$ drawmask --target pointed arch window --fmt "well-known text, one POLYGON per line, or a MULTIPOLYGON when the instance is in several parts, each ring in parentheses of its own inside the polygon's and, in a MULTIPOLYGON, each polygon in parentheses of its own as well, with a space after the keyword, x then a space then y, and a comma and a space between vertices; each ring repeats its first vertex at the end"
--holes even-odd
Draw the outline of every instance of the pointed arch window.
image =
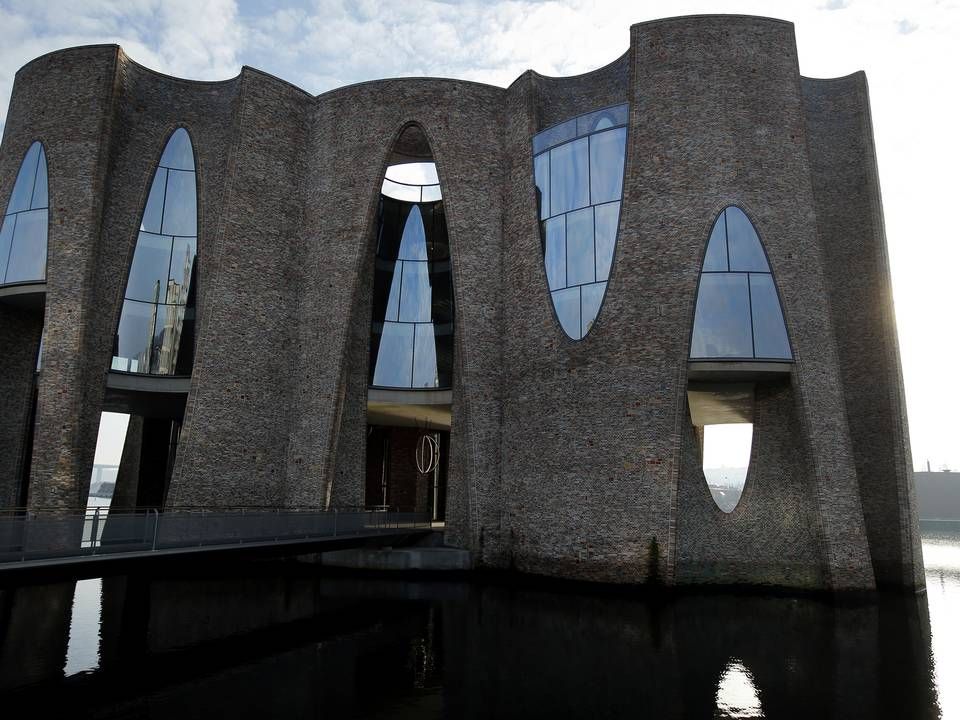
POLYGON ((193 147, 187 130, 179 128, 170 136, 155 173, 143 213, 140 228, 128 277, 116 339, 111 369, 116 371, 160 375, 189 375, 192 369, 196 287, 197 239, 197 189, 193 147))
POLYGON ((47 167, 44 149, 40 141, 35 141, 29 148, 22 162, 6 209, 0 234, 0 284, 40 282, 45 280, 46 271, 48 228, 48 184, 47 167))
POLYGON ((735 206, 729 206, 720 213, 711 230, 699 282, 690 353, 691 360, 792 360, 792 354, 777 290, 765 251, 753 225, 743 210, 735 206))

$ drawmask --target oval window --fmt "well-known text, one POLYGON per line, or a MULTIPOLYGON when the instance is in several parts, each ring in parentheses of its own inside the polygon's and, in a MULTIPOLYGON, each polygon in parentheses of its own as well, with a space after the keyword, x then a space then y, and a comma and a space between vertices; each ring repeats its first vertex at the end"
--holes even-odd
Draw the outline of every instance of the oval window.
POLYGON ((578 341, 587 335, 596 319, 605 295, 616 246, 624 172, 628 113, 629 107, 625 104, 585 114, 540 132, 533 137, 535 183, 537 192, 543 260, 552 302, 558 320, 565 334, 578 341))

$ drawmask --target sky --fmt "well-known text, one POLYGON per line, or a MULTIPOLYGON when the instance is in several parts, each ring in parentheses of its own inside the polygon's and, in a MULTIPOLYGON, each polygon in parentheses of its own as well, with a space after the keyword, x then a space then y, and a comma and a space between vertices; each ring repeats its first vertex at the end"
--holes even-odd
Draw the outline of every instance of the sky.
POLYGON ((958 188, 955 169, 960 168, 960 140, 955 130, 960 114, 960 0, 729 0, 723 3, 691 0, 625 2, 594 0, 546 2, 371 2, 367 0, 302 2, 210 0, 83 0, 0 0, 0 122, 4 121, 15 70, 47 51, 83 44, 118 42, 133 59, 155 70, 185 78, 216 80, 236 76, 243 64, 267 71, 314 93, 365 80, 401 76, 433 76, 465 79, 506 86, 527 68, 549 75, 573 75, 603 66, 627 50, 630 24, 658 18, 699 13, 739 13, 778 17, 795 23, 801 74, 810 77, 836 77, 865 69, 869 83, 915 467, 960 468, 960 440, 955 412, 960 406, 960 383, 954 382, 952 369, 960 355, 956 270, 960 265, 958 226, 952 216, 958 188))

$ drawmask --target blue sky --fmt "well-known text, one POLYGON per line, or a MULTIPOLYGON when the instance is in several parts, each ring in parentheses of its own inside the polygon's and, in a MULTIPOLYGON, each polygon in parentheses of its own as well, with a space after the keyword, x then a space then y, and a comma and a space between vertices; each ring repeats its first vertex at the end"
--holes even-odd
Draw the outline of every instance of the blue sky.
POLYGON ((50 50, 89 43, 118 43, 136 61, 162 72, 188 78, 212 80, 235 76, 244 63, 272 73, 314 93, 354 82, 385 77, 429 75, 467 79, 505 86, 528 67, 549 75, 571 75, 604 65, 626 51, 630 23, 674 15, 720 12, 776 16, 796 23, 801 73, 815 77, 837 77, 863 68, 868 73, 894 283, 915 466, 926 462, 960 469, 960 426, 954 412, 960 405, 960 384, 951 382, 953 366, 960 355, 957 279, 960 245, 953 209, 957 204, 960 143, 954 126, 960 121, 960 0, 765 0, 621 2, 599 0, 474 2, 325 2, 235 2, 231 0, 90 0, 10 1, 0 2, 0 106, 4 120, 15 71, 31 59, 50 50))

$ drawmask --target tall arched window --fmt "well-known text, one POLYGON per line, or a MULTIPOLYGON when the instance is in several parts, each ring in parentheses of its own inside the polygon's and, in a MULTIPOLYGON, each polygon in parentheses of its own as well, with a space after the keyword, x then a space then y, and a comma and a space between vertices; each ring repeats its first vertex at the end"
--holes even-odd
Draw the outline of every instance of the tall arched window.
POLYGON ((742 209, 730 205, 720 213, 713 226, 707 246, 699 282, 690 352, 691 360, 792 360, 792 355, 777 290, 763 246, 753 225, 742 209))
POLYGON ((579 340, 587 335, 599 312, 606 290, 616 243, 624 172, 628 108, 625 104, 579 116, 538 133, 533 139, 535 181, 538 193, 543 258, 552 302, 561 326, 570 339, 579 340))
POLYGON ((29 148, 22 162, 8 203, 0 232, 0 284, 37 282, 45 280, 46 273, 48 218, 48 180, 45 153, 41 143, 37 140, 29 148))
POLYGON ((116 337, 112 369, 117 371, 161 375, 189 375, 192 369, 196 287, 197 223, 197 189, 193 147, 187 131, 180 127, 170 137, 157 167, 143 213, 140 229, 131 265, 116 337))
POLYGON ((416 163, 420 168, 406 167, 406 179, 420 175, 421 182, 400 182, 392 178, 403 174, 399 165, 389 168, 381 190, 379 226, 376 251, 372 333, 370 348, 370 386, 386 388, 446 389, 451 386, 453 339, 453 299, 449 248, 443 204, 434 163, 416 163))

